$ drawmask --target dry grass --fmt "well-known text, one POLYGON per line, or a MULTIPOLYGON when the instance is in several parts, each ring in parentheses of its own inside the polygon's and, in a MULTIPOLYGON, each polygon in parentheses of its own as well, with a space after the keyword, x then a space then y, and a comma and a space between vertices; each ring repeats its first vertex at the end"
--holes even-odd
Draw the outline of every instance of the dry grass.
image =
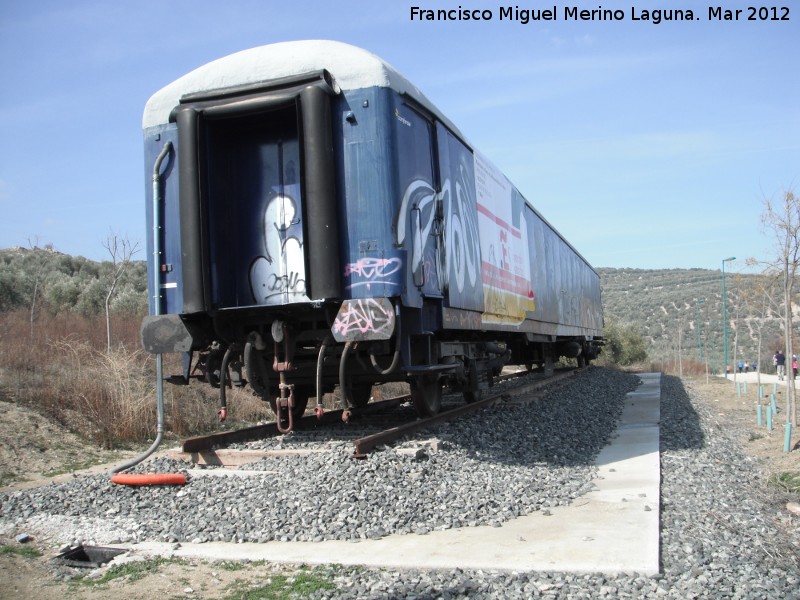
MULTIPOLYGON (((638 365, 642 368, 652 372, 661 372, 676 376, 691 377, 705 377, 706 373, 706 364, 697 361, 684 359, 679 362, 674 360, 659 362, 652 362, 647 365, 638 365)), ((712 367, 709 365, 709 375, 714 375, 711 371, 712 367)))
MULTIPOLYGON (((113 324, 114 348, 110 354, 106 348, 105 323, 103 317, 87 318, 72 314, 42 317, 36 323, 32 334, 27 312, 0 314, 0 392, 9 399, 34 408, 86 439, 108 448, 144 443, 156 435, 155 373, 153 357, 141 351, 138 338, 139 317, 118 318, 113 324)), ((220 428, 217 416, 218 394, 208 386, 167 386, 165 390, 165 424, 167 432, 175 436, 185 436, 220 428)), ((268 407, 245 390, 235 390, 228 396, 233 425, 258 421, 269 414, 268 407)), ((167 356, 165 362, 165 373, 180 372, 179 356, 167 356)))
MULTIPOLYGON (((139 334, 140 317, 115 318, 112 327, 114 350, 107 352, 104 317, 88 318, 72 314, 40 317, 31 332, 28 312, 0 313, 0 396, 30 407, 54 420, 82 437, 106 448, 124 447, 147 442, 156 436, 155 370, 153 357, 140 349, 139 334)), ((218 421, 219 391, 207 385, 194 384, 186 386, 165 385, 165 429, 168 437, 183 437, 270 420, 273 416, 268 404, 253 395, 249 388, 229 390, 227 394, 229 416, 224 426, 218 421)), ((388 384, 372 390, 376 397, 407 393, 407 386, 388 384)), ((164 374, 181 373, 180 355, 164 355, 164 374)), ((325 410, 337 408, 340 402, 338 393, 324 396, 325 410)), ((313 398, 308 404, 311 411, 314 406, 313 398)))

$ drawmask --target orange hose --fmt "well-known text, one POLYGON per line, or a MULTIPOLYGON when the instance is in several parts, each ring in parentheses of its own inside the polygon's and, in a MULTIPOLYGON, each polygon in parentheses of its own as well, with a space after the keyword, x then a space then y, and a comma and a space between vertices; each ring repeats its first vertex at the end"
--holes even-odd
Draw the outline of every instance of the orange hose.
POLYGON ((141 485, 183 485, 187 483, 185 475, 173 473, 140 474, 122 473, 118 473, 111 477, 111 483, 136 486, 141 485))

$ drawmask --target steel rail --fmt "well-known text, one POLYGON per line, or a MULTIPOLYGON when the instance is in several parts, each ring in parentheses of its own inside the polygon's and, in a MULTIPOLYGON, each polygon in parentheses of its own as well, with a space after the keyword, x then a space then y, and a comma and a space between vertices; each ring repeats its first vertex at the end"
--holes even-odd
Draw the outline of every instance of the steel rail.
MULTIPOLYGON (((215 446, 221 446, 281 435, 276 422, 266 424, 190 438, 181 441, 182 452, 193 453, 208 450, 215 446)), ((315 415, 305 416, 294 423, 294 430, 310 430, 320 426, 342 421, 345 409, 338 409, 323 413, 320 418, 315 415)), ((375 413, 395 407, 409 400, 409 396, 405 395, 371 403, 362 407, 346 409, 351 413, 351 418, 375 413)))
POLYGON ((534 372, 531 370, 522 370, 511 373, 502 374, 494 378, 494 382, 497 382, 509 380, 529 375, 534 372))
MULTIPOLYGON (((465 415, 489 406, 502 399, 524 394, 556 381, 563 377, 580 372, 576 370, 563 373, 509 390, 483 399, 479 402, 463 405, 431 417, 395 427, 353 441, 356 447, 354 456, 361 457, 379 445, 383 445, 421 429, 465 415)), ((274 421, 266 424, 185 439, 181 441, 181 450, 185 453, 196 453, 210 450, 216 446, 223 446, 282 435, 274 421)), ((345 408, 324 412, 321 417, 312 414, 296 421, 294 429, 300 431, 312 430, 318 427, 344 421, 345 408)), ((349 408, 350 418, 373 414, 396 407, 409 400, 408 394, 370 403, 360 408, 349 408)), ((505 380, 529 374, 529 370, 500 376, 496 380, 505 380)))
POLYGON ((479 411, 507 398, 511 398, 532 392, 550 384, 556 383, 562 379, 576 375, 585 369, 580 368, 567 371, 509 390, 484 398, 476 402, 460 406, 427 418, 398 426, 357 439, 353 441, 355 447, 353 457, 358 458, 364 458, 368 452, 380 445, 384 445, 407 435, 429 427, 479 411))

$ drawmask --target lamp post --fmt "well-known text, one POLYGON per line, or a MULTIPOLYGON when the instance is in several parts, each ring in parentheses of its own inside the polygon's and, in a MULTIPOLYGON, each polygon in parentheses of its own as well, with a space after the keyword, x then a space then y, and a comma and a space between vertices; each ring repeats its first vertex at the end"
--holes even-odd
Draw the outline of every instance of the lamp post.
POLYGON ((722 260, 722 291, 723 313, 723 319, 724 361, 723 370, 725 378, 727 379, 728 373, 727 369, 728 367, 728 355, 727 332, 726 301, 725 269, 725 263, 730 262, 736 259, 736 257, 730 257, 722 260))
POLYGON ((701 332, 701 323, 700 304, 704 304, 705 300, 704 298, 700 298, 696 300, 696 312, 697 316, 698 336, 698 342, 699 362, 703 363, 702 335, 701 332))

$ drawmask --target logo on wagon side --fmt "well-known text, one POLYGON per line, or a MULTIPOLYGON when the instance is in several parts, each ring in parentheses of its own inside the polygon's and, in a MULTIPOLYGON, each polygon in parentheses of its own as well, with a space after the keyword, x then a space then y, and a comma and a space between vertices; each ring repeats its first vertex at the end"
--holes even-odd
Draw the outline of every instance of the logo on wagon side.
POLYGON ((407 119, 401 115, 399 110, 397 107, 395 110, 395 116, 398 121, 402 124, 408 127, 412 127, 412 123, 407 119))

